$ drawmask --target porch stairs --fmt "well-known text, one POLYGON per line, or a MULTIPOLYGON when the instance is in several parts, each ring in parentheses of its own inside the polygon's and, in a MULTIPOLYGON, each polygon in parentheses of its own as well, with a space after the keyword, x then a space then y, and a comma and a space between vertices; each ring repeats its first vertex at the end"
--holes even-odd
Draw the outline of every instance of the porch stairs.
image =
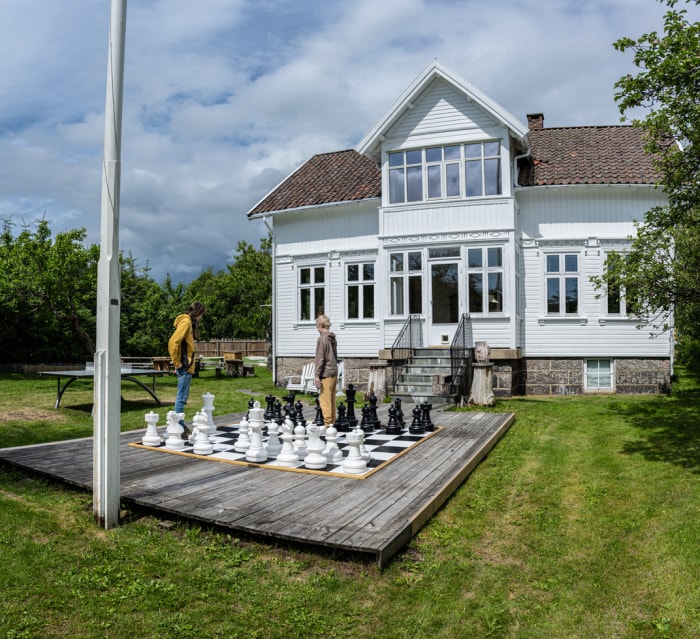
POLYGON ((395 389, 391 394, 391 398, 401 398, 402 404, 407 407, 427 401, 434 406, 449 404, 455 402, 457 397, 453 394, 445 395, 433 395, 433 375, 451 375, 450 347, 443 348, 437 347, 423 347, 414 349, 414 354, 403 368, 398 377, 395 389))

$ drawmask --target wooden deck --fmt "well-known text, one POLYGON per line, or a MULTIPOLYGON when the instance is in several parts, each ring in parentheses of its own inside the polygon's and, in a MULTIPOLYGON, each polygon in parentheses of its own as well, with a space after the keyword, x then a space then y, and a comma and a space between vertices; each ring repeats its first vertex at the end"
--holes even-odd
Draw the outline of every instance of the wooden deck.
MULTIPOLYGON (((121 501, 171 516, 211 524, 248 534, 355 552, 371 556, 381 567, 411 539, 468 476, 511 425, 514 416, 510 414, 465 412, 454 413, 433 411, 432 421, 443 429, 376 473, 362 480, 319 474, 296 473, 222 463, 127 446, 129 442, 140 441, 143 430, 121 434, 121 501)), ((46 444, 0 449, 0 462, 41 474, 92 491, 93 438, 86 438, 46 444)), ((385 405, 378 410, 380 419, 386 423, 385 405)))

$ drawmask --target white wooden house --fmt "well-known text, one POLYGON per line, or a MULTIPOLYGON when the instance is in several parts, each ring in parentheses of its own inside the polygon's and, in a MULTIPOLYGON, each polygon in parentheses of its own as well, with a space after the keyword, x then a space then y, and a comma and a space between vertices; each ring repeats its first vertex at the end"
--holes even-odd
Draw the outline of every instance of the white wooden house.
POLYGON ((365 384, 374 368, 380 368, 410 316, 419 325, 423 346, 448 350, 462 320, 467 317, 472 341, 486 341, 492 350, 495 395, 600 392, 662 392, 669 389, 673 342, 668 334, 654 338, 627 313, 624 292, 608 296, 595 289, 588 278, 602 273, 607 252, 625 250, 634 231, 633 221, 664 200, 661 191, 653 187, 657 176, 642 148, 641 131, 627 126, 544 128, 542 114, 528 115, 526 125, 436 60, 425 69, 353 149, 315 155, 265 197, 247 215, 265 221, 273 236, 273 344, 276 381, 281 384, 313 357, 317 333, 313 319, 322 311, 331 318, 349 383, 365 384))

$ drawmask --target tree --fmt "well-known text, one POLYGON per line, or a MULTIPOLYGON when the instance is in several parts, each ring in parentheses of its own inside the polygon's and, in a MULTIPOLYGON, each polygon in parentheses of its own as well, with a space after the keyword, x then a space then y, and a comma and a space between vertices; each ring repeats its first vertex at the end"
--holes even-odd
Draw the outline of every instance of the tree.
MULTIPOLYGON (((627 256, 610 256, 607 276, 597 282, 635 296, 635 308, 640 317, 652 317, 652 329, 661 330, 668 327, 670 317, 674 315, 676 326, 687 338, 700 338, 700 99, 700 24, 689 20, 687 10, 677 8, 678 0, 663 0, 669 9, 664 16, 664 33, 651 32, 636 39, 622 38, 613 44, 621 52, 632 51, 639 73, 622 77, 615 85, 615 98, 623 118, 644 129, 646 136, 645 150, 652 155, 660 177, 658 187, 663 189, 668 199, 668 205, 652 208, 637 225, 637 232, 627 256), (624 117, 629 112, 641 108, 646 114, 643 119, 624 117)), ((685 4, 700 4, 700 0, 686 0, 685 4)))
MULTIPOLYGON (((41 218, 33 231, 26 225, 15 239, 12 234, 12 221, 5 221, 0 242, 0 266, 2 273, 0 292, 4 302, 5 320, 11 322, 14 339, 21 335, 20 345, 26 362, 32 356, 31 347, 45 350, 50 345, 51 329, 57 325, 67 328, 74 341, 56 340, 65 349, 55 355, 74 360, 76 347, 82 350, 81 357, 92 357, 95 349, 95 296, 99 248, 96 244, 86 248, 83 244, 86 234, 85 229, 77 229, 58 234, 53 238, 47 221, 41 218), (38 339, 37 332, 44 336, 44 340, 38 339)), ((3 345, 3 350, 13 348, 13 345, 3 345)))

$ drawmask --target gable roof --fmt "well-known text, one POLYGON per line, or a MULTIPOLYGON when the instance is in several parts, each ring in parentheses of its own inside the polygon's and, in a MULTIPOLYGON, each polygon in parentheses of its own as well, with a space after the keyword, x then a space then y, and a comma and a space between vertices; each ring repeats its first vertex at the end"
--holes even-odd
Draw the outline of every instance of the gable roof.
POLYGON ((644 133, 641 128, 630 126, 584 126, 580 127, 546 128, 531 130, 528 134, 531 151, 530 156, 521 161, 518 182, 518 186, 568 185, 582 184, 655 184, 661 177, 653 166, 651 156, 644 151, 644 133))
POLYGON ((312 206, 381 197, 381 172, 371 159, 353 150, 340 151, 315 155, 305 163, 265 197, 247 214, 250 218, 269 213, 312 206))
POLYGON ((475 103, 509 129, 514 138, 525 143, 525 137, 528 131, 527 127, 509 112, 464 79, 454 73, 435 59, 422 72, 397 99, 357 145, 356 150, 379 161, 381 144, 386 134, 392 127, 405 113, 413 108, 413 103, 432 81, 439 78, 453 86, 470 100, 475 103))

